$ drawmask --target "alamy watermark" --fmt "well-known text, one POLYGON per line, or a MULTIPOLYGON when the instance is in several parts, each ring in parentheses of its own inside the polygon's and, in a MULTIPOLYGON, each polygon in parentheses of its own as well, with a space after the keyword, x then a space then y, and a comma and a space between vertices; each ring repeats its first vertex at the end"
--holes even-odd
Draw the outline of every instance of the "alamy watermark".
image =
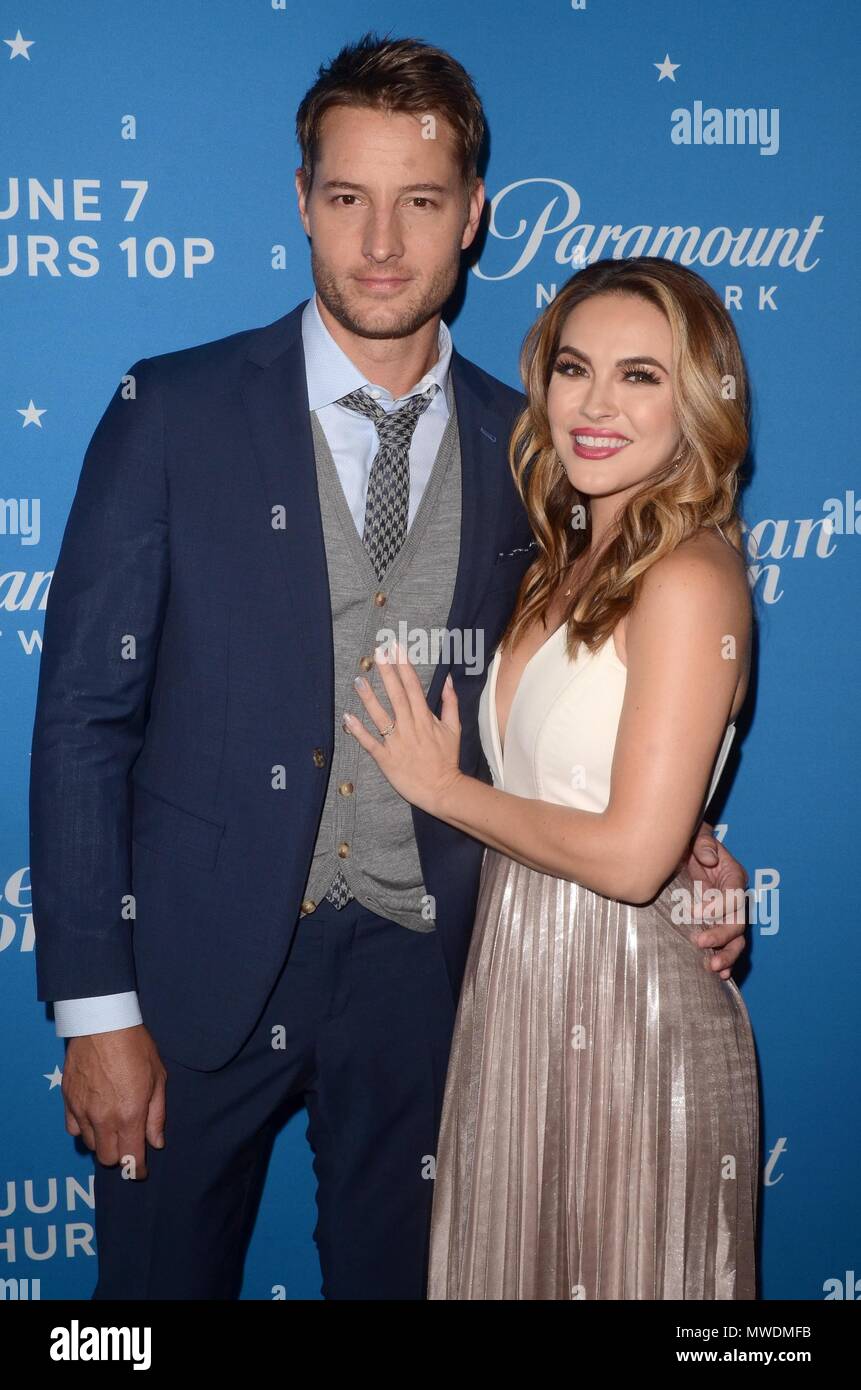
POLYGON ((482 628, 460 629, 411 627, 402 619, 396 628, 382 628, 377 632, 376 641, 390 659, 397 660, 396 644, 413 665, 427 667, 440 665, 463 667, 466 674, 479 675, 485 672, 485 651, 484 632, 482 628))
POLYGON ((703 891, 701 880, 694 880, 694 892, 684 888, 673 889, 671 895, 672 902, 671 919, 674 924, 708 926, 702 919, 703 909, 714 906, 720 915, 730 920, 760 926, 760 935, 773 935, 779 931, 779 893, 780 873, 774 868, 761 868, 754 871, 753 885, 745 889, 726 889, 708 888, 703 891))

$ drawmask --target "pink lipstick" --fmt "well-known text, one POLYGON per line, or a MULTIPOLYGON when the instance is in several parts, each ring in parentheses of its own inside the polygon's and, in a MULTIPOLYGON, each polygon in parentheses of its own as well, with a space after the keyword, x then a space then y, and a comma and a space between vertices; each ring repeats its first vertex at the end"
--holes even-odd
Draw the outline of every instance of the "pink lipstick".
POLYGON ((581 458, 593 460, 606 459, 618 453, 625 447, 632 442, 629 438, 614 431, 595 429, 577 429, 570 432, 574 452, 581 458))

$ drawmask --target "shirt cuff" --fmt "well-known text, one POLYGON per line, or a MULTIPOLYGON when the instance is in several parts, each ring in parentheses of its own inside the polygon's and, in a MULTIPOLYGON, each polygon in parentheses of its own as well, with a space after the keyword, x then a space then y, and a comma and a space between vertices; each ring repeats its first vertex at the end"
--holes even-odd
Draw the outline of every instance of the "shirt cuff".
POLYGON ((106 995, 58 1001, 53 1003, 57 1037, 64 1037, 100 1033, 135 1026, 143 1022, 136 991, 130 991, 106 995))

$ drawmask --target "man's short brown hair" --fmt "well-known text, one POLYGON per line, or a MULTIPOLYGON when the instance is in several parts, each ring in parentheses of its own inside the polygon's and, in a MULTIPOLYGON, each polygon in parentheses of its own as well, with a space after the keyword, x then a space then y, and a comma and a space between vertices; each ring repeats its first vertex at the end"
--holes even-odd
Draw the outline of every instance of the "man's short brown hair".
POLYGON ((343 47, 329 65, 319 67, 317 80, 301 101, 296 115, 296 132, 301 154, 306 191, 310 191, 317 154, 322 116, 333 106, 359 106, 391 113, 397 112, 444 117, 453 130, 462 177, 469 194, 478 175, 478 163, 486 129, 482 105, 470 75, 451 55, 416 38, 384 39, 368 32, 357 43, 343 47))

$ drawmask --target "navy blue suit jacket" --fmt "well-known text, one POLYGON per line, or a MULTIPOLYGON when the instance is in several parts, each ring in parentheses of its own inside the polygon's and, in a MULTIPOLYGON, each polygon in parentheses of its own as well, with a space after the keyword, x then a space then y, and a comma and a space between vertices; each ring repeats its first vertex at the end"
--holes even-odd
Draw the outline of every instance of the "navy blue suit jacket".
MULTIPOLYGON (((116 390, 88 446, 53 578, 46 613, 32 749, 29 825, 39 999, 48 1000, 138 990, 144 1021, 165 1053, 194 1068, 214 1069, 233 1056, 250 1033, 283 962, 299 914, 332 758, 335 723, 330 599, 299 323, 304 302, 270 325, 134 363, 135 400, 116 390), (273 790, 273 768, 285 767, 286 789, 273 790), (285 511, 284 528, 272 527, 273 508, 285 511)), ((524 397, 454 352, 451 363, 462 453, 462 521, 459 563, 448 628, 483 628, 487 663, 512 608, 521 576, 533 555, 531 531, 510 476, 506 445, 524 397)), ((422 812, 412 811, 426 891, 435 897, 437 928, 453 991, 459 991, 474 915, 483 845, 422 812)), ((452 665, 463 725, 461 767, 489 779, 479 742, 476 711, 484 678, 452 665)), ((427 701, 438 714, 447 665, 434 672, 427 701)))

